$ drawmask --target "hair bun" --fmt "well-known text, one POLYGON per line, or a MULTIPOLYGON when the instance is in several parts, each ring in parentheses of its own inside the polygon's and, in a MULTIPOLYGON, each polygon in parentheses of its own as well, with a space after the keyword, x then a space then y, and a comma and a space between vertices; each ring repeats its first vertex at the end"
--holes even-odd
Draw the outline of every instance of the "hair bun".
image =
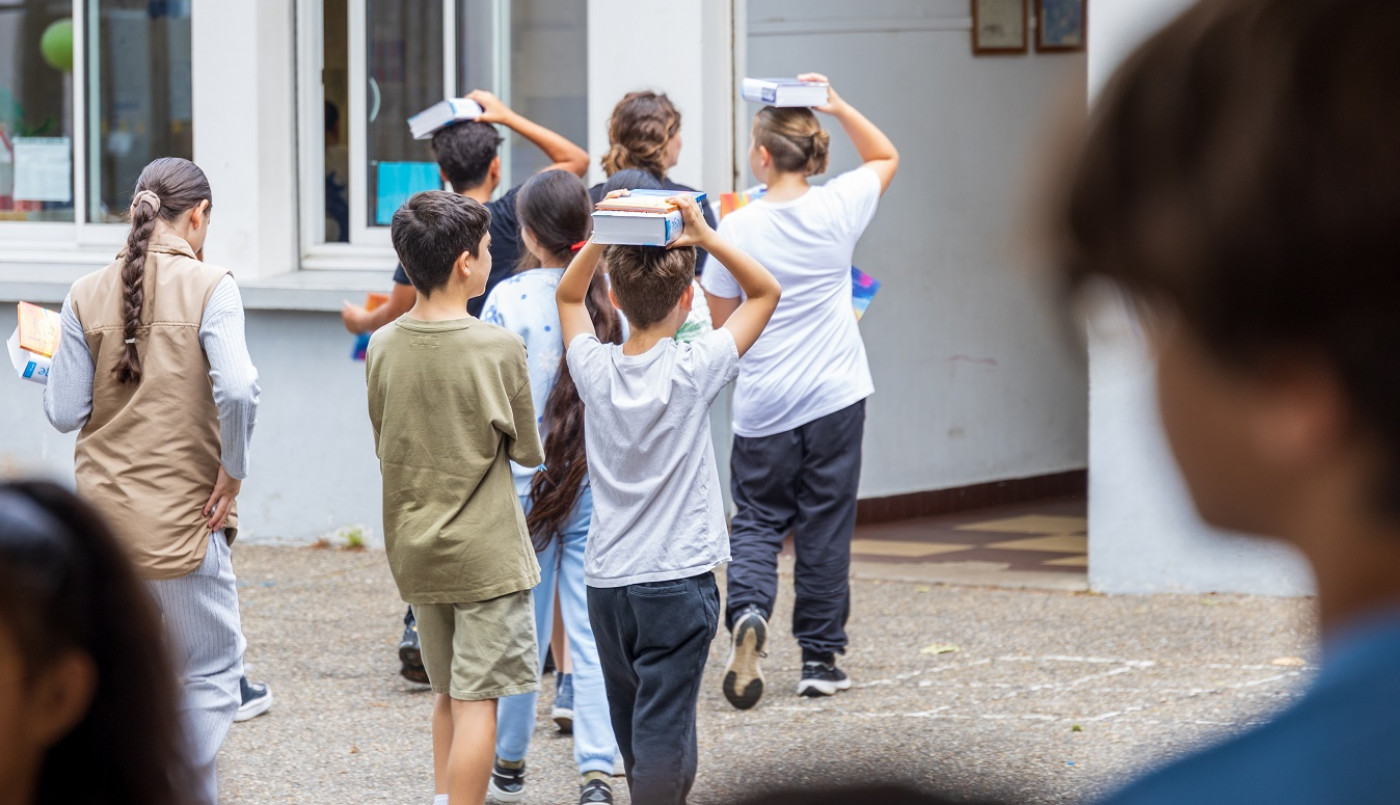
POLYGON ((830 133, 824 129, 818 129, 811 137, 811 146, 806 167, 808 175, 814 175, 824 173, 827 169, 829 161, 830 133))
POLYGON ((130 210, 134 211, 140 205, 144 204, 150 207, 153 212, 158 212, 161 207, 161 201, 158 195, 154 192, 148 189, 144 189, 137 192, 133 197, 130 210))

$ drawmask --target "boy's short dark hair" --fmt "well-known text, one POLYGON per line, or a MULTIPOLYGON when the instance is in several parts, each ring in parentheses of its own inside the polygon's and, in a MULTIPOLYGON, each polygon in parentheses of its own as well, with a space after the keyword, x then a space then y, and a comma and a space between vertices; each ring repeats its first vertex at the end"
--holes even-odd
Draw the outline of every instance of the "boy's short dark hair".
POLYGON ((398 257, 414 288, 427 296, 446 284, 454 263, 464 251, 478 257, 481 242, 489 230, 490 211, 479 202, 461 195, 444 191, 427 191, 415 194, 394 214, 391 226, 391 238, 398 257))
POLYGON ((612 245, 607 249, 606 258, 614 296, 632 326, 645 327, 655 324, 670 314, 686 289, 694 281, 696 254, 694 247, 669 249, 646 246, 612 245))
POLYGON ((432 136, 431 149, 442 173, 456 192, 461 193, 479 186, 486 180, 492 160, 497 156, 500 144, 504 141, 494 125, 475 121, 463 121, 440 130, 432 136))
POLYGON ((1171 310, 1222 362, 1249 368, 1260 357, 1287 351, 1316 354, 1331 365, 1362 427, 1374 433, 1389 459, 1380 499, 1391 512, 1400 513, 1400 375, 1388 361, 1400 352, 1400 74, 1394 51, 1400 36, 1400 3, 1388 0, 1208 0, 1191 8, 1152 38, 1126 62, 1102 94, 1053 225, 1060 265, 1073 283, 1098 275, 1119 282, 1140 298, 1171 310))

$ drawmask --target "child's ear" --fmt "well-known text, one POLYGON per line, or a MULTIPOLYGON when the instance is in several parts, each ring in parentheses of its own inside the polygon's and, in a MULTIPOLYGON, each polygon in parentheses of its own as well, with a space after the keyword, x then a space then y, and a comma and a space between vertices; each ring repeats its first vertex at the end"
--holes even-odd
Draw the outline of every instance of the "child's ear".
POLYGON ((621 307, 611 287, 607 291, 609 300, 615 309, 620 311, 621 307))
POLYGON ((695 288, 694 282, 685 288, 678 302, 679 306, 688 313, 692 310, 695 288))
POLYGON ((501 170, 501 159, 498 153, 493 159, 488 170, 490 180, 493 185, 498 184, 500 180, 501 170))
POLYGON ((449 185, 449 180, 444 171, 440 168, 439 172, 440 180, 443 185, 449 185))
POLYGON ((771 164, 772 160, 770 151, 763 145, 757 145, 757 151, 759 155, 760 164, 766 168, 771 164))
POLYGON ((474 259, 470 252, 464 250, 454 262, 453 267, 454 273, 460 273, 464 279, 471 279, 474 267, 473 263, 474 259))

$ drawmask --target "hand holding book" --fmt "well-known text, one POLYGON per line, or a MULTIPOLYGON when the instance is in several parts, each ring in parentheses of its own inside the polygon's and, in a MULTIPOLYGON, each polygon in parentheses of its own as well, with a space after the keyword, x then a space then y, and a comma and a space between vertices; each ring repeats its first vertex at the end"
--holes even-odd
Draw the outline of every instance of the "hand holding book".
POLYGON ((799 81, 823 84, 827 87, 828 100, 826 104, 812 107, 816 111, 834 115, 844 103, 830 83, 829 79, 823 74, 812 72, 799 74, 797 77, 799 81))
POLYGON ((703 248, 710 244, 715 233, 706 220, 694 196, 690 195, 677 195, 667 199, 680 211, 683 221, 682 233, 666 248, 676 248, 696 246, 703 248))

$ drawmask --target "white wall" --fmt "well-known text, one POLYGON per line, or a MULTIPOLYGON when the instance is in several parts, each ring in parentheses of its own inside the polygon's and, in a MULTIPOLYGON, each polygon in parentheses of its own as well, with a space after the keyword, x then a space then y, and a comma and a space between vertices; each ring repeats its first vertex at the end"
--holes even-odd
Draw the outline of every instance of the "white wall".
MULTIPOLYGON (((855 255, 856 264, 885 284, 861 324, 878 390, 869 402, 861 496, 882 496, 1084 468, 1087 436, 1086 368, 1081 349, 1073 342, 1058 303, 1034 279, 1034 270, 1015 257, 1026 235, 1024 220, 1032 164, 1040 156, 1049 117, 1084 107, 1085 57, 1079 54, 972 57, 969 6, 965 0, 882 0, 857 4, 831 0, 748 0, 747 75, 793 75, 806 69, 827 73, 842 95, 886 131, 901 150, 901 169, 855 255)), ((839 129, 833 130, 832 175, 857 165, 855 152, 839 129)), ((746 121, 758 108, 748 103, 739 112, 746 121)), ((741 156, 747 148, 747 122, 742 123, 741 156)))
MULTIPOLYGON (((364 526, 373 544, 382 544, 380 480, 365 396, 364 364, 350 360, 353 338, 344 331, 337 314, 253 310, 248 313, 247 332, 250 354, 258 369, 262 396, 250 459, 250 473, 239 499, 242 534, 250 540, 273 539, 305 542, 344 526, 364 526)), ((17 379, 7 367, 0 379, 0 478, 38 475, 72 485, 74 436, 56 433, 43 416, 41 386, 17 379)), ((15 328, 15 306, 0 303, 0 331, 9 334, 15 328)))
MULTIPOLYGON (((1120 307, 1105 328, 1094 331, 1090 340, 1090 507, 1089 572, 1091 587, 1106 592, 1234 592, 1281 595, 1306 594, 1311 591, 1311 575, 1301 557, 1283 545, 1212 530, 1198 518, 1177 471, 1160 426, 1154 387, 1154 367, 1147 346, 1120 307)), ((1090 19, 1089 84, 1097 93, 1116 67, 1139 43, 1189 4, 1184 0, 1117 0, 1096 5, 1090 19)))

